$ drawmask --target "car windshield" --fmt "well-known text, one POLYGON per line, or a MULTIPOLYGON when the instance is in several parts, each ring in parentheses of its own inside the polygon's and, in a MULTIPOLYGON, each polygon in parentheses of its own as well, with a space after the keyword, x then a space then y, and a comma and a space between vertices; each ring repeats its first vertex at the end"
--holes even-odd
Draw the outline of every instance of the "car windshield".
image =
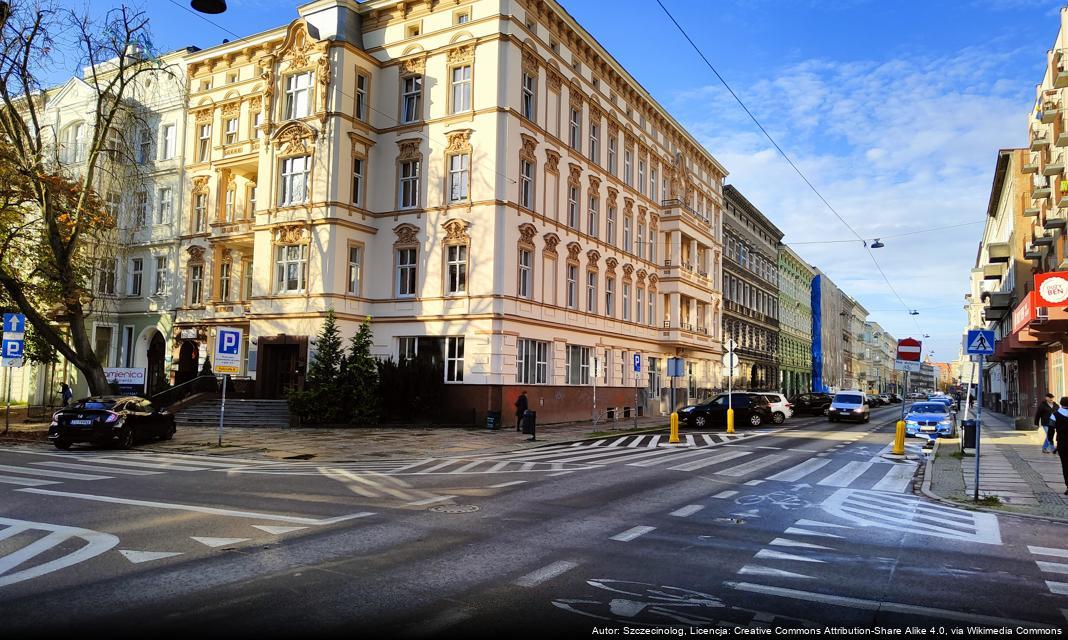
POLYGON ((864 401, 862 396, 853 394, 840 394, 835 396, 834 402, 838 403, 853 404, 862 404, 864 401))
POLYGON ((115 403, 114 401, 85 401, 75 406, 78 408, 92 410, 109 410, 114 407, 115 403))
POLYGON ((910 412, 917 413, 948 413, 948 408, 942 403, 930 402, 928 403, 919 403, 915 404, 910 408, 910 412))

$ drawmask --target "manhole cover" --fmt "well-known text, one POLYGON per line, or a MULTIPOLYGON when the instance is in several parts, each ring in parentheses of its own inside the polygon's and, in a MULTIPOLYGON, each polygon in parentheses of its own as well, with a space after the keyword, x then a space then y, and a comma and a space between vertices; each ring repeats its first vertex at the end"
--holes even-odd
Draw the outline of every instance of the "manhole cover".
POLYGON ((430 507, 429 510, 434 512, 451 514, 470 513, 479 511, 481 509, 476 505, 468 505, 446 504, 430 507))

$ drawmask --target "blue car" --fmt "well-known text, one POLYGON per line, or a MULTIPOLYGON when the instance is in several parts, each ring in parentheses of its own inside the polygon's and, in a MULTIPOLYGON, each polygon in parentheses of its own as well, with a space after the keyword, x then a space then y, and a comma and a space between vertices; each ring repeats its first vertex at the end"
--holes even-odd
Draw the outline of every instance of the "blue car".
POLYGON ((917 402, 910 407, 905 419, 906 435, 912 437, 925 437, 932 441, 940 437, 952 437, 955 430, 954 415, 946 403, 938 401, 930 401, 928 402, 917 402))

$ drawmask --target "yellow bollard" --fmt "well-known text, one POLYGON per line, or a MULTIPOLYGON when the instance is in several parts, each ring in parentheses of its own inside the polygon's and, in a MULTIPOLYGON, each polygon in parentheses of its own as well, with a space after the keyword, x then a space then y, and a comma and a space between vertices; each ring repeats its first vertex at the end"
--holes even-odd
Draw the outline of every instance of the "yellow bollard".
POLYGON ((905 429, 905 423, 902 419, 896 422, 896 431, 893 446, 891 451, 892 455, 904 455, 905 451, 905 440, 906 436, 905 429))
POLYGON ((679 419, 677 411, 670 414, 670 433, 669 444, 680 443, 678 432, 679 419))
POLYGON ((732 407, 727 410, 727 433, 735 433, 734 424, 734 411, 732 407))

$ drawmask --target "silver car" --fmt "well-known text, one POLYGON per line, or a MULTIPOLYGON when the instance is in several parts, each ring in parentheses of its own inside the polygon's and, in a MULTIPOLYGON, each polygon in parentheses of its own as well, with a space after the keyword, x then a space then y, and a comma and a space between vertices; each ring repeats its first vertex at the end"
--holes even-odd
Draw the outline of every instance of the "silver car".
POLYGON ((864 392, 857 390, 849 390, 836 393, 828 410, 828 417, 830 422, 847 421, 866 422, 870 421, 870 407, 864 392))

